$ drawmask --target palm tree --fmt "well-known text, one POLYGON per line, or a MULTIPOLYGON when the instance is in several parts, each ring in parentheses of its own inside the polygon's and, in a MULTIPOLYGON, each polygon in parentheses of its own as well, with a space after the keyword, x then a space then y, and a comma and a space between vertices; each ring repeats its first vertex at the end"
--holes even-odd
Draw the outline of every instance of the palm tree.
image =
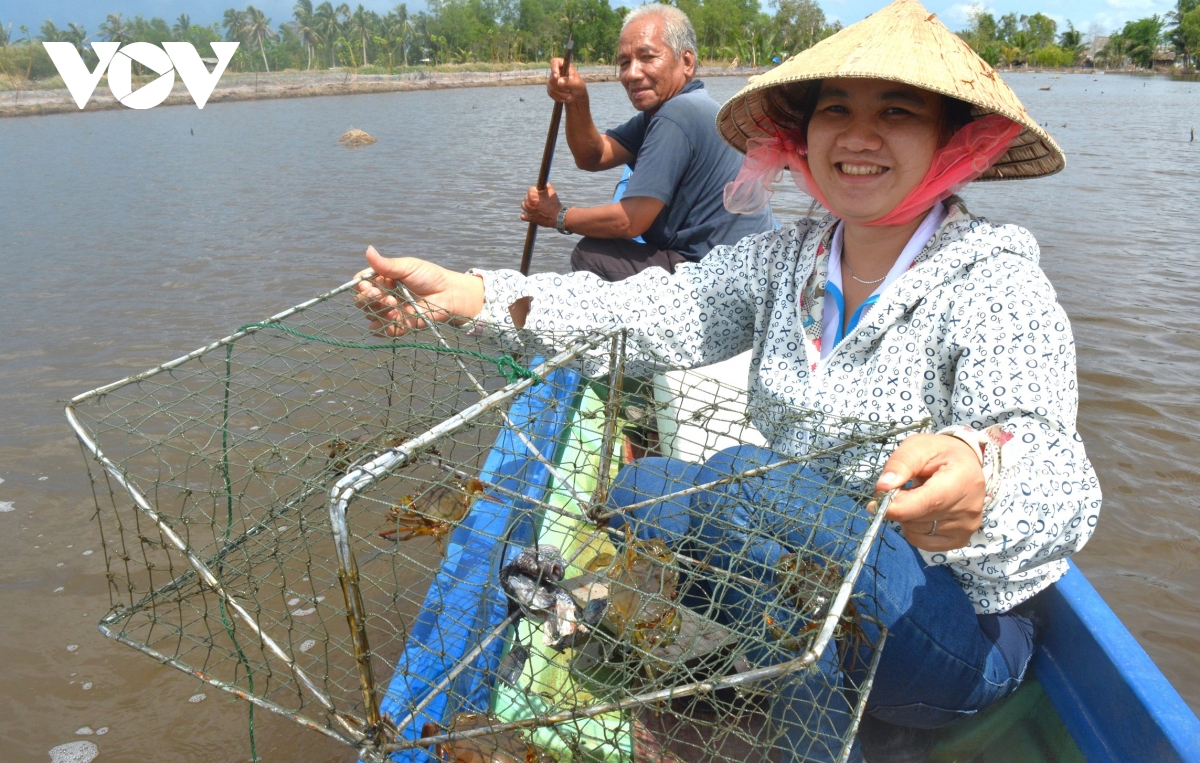
POLYGON ((397 5, 394 12, 395 16, 399 21, 404 66, 407 70, 407 52, 408 48, 407 37, 408 30, 412 29, 412 25, 408 18, 408 13, 406 4, 402 3, 397 5))
POLYGON ((321 3, 314 12, 314 26, 329 47, 330 59, 330 68, 336 67, 336 58, 335 54, 336 42, 340 35, 341 29, 337 12, 329 1, 321 3))
POLYGON ((222 25, 226 30, 226 39, 230 41, 244 41, 246 21, 245 13, 232 8, 225 10, 222 25))
POLYGON ((54 42, 65 41, 65 30, 60 30, 52 20, 45 20, 40 29, 40 39, 47 42, 54 42))
POLYGON ((312 66, 312 58, 315 47, 321 42, 321 35, 314 27, 317 22, 313 9, 311 0, 298 0, 294 7, 294 21, 292 25, 293 30, 308 53, 308 63, 307 68, 311 70, 312 66))
POLYGON ((181 14, 178 18, 176 23, 172 28, 173 37, 177 40, 183 40, 188 37, 191 26, 190 17, 186 14, 181 14))
POLYGON ((83 52, 83 45, 89 37, 84 27, 72 21, 62 35, 64 40, 74 43, 82 55, 83 52))
POLYGON ((279 37, 278 32, 270 27, 270 19, 266 18, 264 13, 252 5, 248 5, 244 13, 245 21, 243 32, 249 42, 257 41, 264 63, 265 71, 270 71, 265 52, 264 40, 278 41, 279 37))
POLYGON ((363 57, 363 66, 369 65, 368 52, 368 39, 371 35, 371 28, 373 25, 372 13, 366 11, 363 5, 359 4, 352 17, 353 24, 352 29, 360 39, 362 43, 363 57))
POLYGON ((123 42, 130 42, 130 31, 123 21, 122 14, 109 14, 106 21, 100 27, 100 33, 104 35, 108 41, 123 42))

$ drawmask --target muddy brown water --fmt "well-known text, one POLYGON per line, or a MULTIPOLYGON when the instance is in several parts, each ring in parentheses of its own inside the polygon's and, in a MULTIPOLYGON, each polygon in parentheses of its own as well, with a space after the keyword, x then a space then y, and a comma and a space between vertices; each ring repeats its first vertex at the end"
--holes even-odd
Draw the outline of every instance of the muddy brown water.
MULTIPOLYGON (((110 605, 82 456, 61 412, 63 399, 174 357, 335 285, 360 268, 367 243, 388 254, 424 256, 452 267, 516 267, 525 231, 516 207, 535 177, 550 106, 538 86, 235 103, 37 117, 0 121, 0 412, 0 656, 0 692, 5 710, 0 760, 46 760, 50 747, 86 738, 98 745, 102 761, 248 760, 246 704, 101 636, 94 626, 110 605), (368 130, 379 143, 356 151, 337 146, 337 137, 351 126, 368 130), (85 726, 105 735, 76 735, 85 726)), ((1042 243, 1043 262, 1073 323, 1079 355, 1080 428, 1106 494, 1100 529, 1076 561, 1194 709, 1200 706, 1200 520, 1195 509, 1200 473, 1200 298, 1194 285, 1200 268, 1199 143, 1188 143, 1189 129, 1200 122, 1200 84, 1114 76, 1027 74, 1007 77, 1029 109, 1065 147, 1068 169, 1052 179, 973 186, 965 195, 976 213, 1029 227, 1042 243)), ((256 717, 257 749, 263 761, 347 761, 354 757, 331 741, 260 711, 256 717)), ((569 204, 606 202, 618 175, 577 172, 562 142, 552 181, 569 204)), ((606 126, 633 114, 618 85, 592 86, 596 122, 606 126)), ((534 268, 564 269, 572 238, 541 232, 534 268)), ((776 198, 780 218, 808 209, 800 194, 783 191, 776 198)), ((718 100, 730 96, 743 81, 717 78, 709 86, 718 100)))

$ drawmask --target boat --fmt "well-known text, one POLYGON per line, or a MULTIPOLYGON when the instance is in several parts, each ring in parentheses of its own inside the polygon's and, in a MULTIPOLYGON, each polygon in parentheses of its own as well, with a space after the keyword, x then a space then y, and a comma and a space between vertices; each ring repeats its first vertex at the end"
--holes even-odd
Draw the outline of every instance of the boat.
MULTIPOLYGON (((941 731, 930 760, 936 763, 955 761, 1028 761, 1083 761, 1102 762, 1149 761, 1200 763, 1200 720, 1079 570, 1072 562, 1065 576, 1033 599, 1030 607, 1038 627, 1038 643, 1029 677, 1016 693, 977 716, 941 731)), ((705 453, 672 451, 671 425, 683 426, 704 403, 704 377, 713 378, 712 392, 725 386, 719 382, 740 379, 743 389, 748 355, 705 369, 656 376, 654 391, 660 405, 661 448, 668 454, 700 459, 705 453), (684 374, 692 399, 672 399, 684 374)), ((579 460, 590 447, 593 456, 600 433, 586 430, 595 419, 584 416, 558 417, 556 426, 538 430, 538 443, 560 442, 556 458, 579 460)), ((758 434, 724 405, 724 429, 705 422, 710 439, 703 448, 711 452, 736 442, 754 442, 758 434)), ((491 457, 508 473, 546 471, 542 465, 521 457, 511 442, 499 442, 491 457)), ((550 401, 539 398, 536 389, 513 402, 513 421, 534 421, 550 407, 550 401)), ((575 411, 584 413, 603 404, 583 379, 579 379, 575 411)), ((597 740, 620 725, 621 719, 612 716, 589 731, 597 740)), ((443 591, 434 585, 423 616, 444 608, 443 591)), ((566 505, 568 501, 545 474, 546 500, 566 505)), ((538 708, 510 708, 506 719, 532 714, 538 708)), ((537 742, 551 749, 562 739, 549 733, 537 742)), ((393 701, 407 695, 394 683, 387 693, 393 701)), ((695 443, 695 438, 680 437, 680 443, 695 443)), ((435 684, 440 676, 428 675, 425 680, 435 684)), ((410 676, 399 679, 409 685, 410 676)))

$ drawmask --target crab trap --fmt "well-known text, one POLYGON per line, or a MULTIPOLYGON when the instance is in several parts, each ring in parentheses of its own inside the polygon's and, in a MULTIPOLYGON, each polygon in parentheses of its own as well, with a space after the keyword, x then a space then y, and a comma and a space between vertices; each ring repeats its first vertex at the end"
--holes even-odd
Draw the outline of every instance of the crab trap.
POLYGON ((89 464, 113 608, 99 625, 103 634, 354 748, 363 760, 558 761, 846 760, 885 639, 866 580, 885 512, 866 512, 876 476, 899 438, 915 428, 852 420, 757 400, 745 391, 746 365, 662 373, 617 326, 538 337, 433 321, 397 339, 375 337, 353 303, 355 281, 166 364, 79 396, 66 409, 89 464))

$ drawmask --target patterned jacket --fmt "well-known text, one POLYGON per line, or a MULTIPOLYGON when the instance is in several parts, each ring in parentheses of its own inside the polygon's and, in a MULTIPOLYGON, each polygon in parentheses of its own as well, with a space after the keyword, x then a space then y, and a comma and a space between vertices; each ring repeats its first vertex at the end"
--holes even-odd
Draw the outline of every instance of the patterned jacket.
MULTIPOLYGON (((486 303, 479 322, 497 329, 513 329, 507 306, 523 296, 534 298, 525 328, 536 335, 619 323, 630 329, 630 360, 645 370, 704 366, 753 349, 749 385, 751 396, 861 419, 911 423, 931 416, 937 429, 980 444, 988 486, 981 526, 965 548, 945 553, 921 552, 928 563, 948 566, 980 614, 1007 611, 1057 580, 1067 569, 1065 558, 1085 544, 1098 520, 1102 494, 1076 429, 1077 389, 1074 341, 1067 318, 1039 264, 1039 247, 1027 230, 970 216, 959 199, 951 199, 947 219, 906 273, 891 284, 857 327, 822 362, 819 347, 828 248, 837 219, 806 220, 714 249, 702 262, 682 264, 673 276, 656 267, 619 283, 607 283, 588 273, 524 276, 512 271, 475 271, 485 282, 486 303)), ((775 450, 796 451, 786 432, 767 418, 754 421, 775 450)))

